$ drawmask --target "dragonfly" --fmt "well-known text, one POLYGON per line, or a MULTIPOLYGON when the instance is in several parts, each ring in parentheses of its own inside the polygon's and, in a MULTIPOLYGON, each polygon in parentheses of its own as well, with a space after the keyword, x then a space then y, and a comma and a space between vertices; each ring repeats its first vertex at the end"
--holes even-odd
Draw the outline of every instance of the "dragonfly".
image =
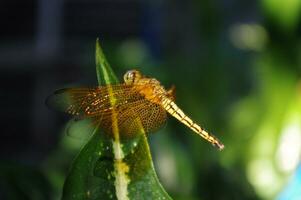
POLYGON ((163 126, 166 121, 168 113, 185 125, 194 132, 209 142, 220 150, 224 149, 224 145, 213 135, 204 130, 201 126, 196 123, 179 108, 175 102, 175 87, 166 90, 157 79, 148 77, 144 75, 138 70, 129 70, 123 75, 124 82, 120 84, 112 84, 90 88, 68 88, 58 90, 47 99, 48 105, 73 116, 77 119, 90 119, 94 124, 99 126, 105 133, 112 134, 113 130, 112 126, 114 114, 116 118, 119 131, 124 136, 129 137, 143 128, 145 133, 149 133, 154 132, 163 126))

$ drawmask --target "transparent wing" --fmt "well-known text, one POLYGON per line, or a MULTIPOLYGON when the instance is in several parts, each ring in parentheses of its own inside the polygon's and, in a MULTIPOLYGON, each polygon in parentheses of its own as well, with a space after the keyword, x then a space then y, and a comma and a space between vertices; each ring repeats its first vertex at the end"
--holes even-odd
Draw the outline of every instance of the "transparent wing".
POLYGON ((132 87, 122 84, 120 85, 115 85, 107 86, 92 88, 74 88, 62 89, 57 91, 47 99, 46 103, 49 107, 54 108, 58 110, 78 117, 79 118, 90 117, 94 117, 108 113, 112 110, 112 106, 110 102, 109 93, 109 87, 113 94, 115 99, 116 99, 115 106, 121 105, 126 103, 126 102, 133 97, 135 93, 132 87))
POLYGON ((88 140, 94 132, 97 127, 93 122, 90 118, 87 118, 80 120, 73 118, 68 121, 69 122, 65 125, 65 129, 64 130, 66 134, 67 135, 75 139, 79 139, 81 140, 88 141, 88 140))
POLYGON ((89 118, 93 124, 98 125, 108 133, 112 133, 112 111, 116 112, 118 125, 121 132, 126 135, 130 135, 137 132, 142 125, 146 133, 153 132, 162 126, 166 120, 166 112, 163 107, 148 100, 133 87, 123 84, 119 85, 112 85, 93 88, 74 88, 58 90, 51 96, 47 100, 47 104, 51 107, 75 116, 75 120, 89 118), (111 105, 109 94, 113 93, 115 101, 114 106, 111 105))
POLYGON ((158 104, 153 103, 150 101, 146 99, 142 99, 137 101, 129 103, 125 106, 121 106, 118 110, 118 124, 120 128, 125 134, 129 135, 134 133, 138 131, 141 127, 141 124, 146 133, 154 132, 164 125, 166 121, 166 116, 167 118, 166 112, 162 106, 158 104))

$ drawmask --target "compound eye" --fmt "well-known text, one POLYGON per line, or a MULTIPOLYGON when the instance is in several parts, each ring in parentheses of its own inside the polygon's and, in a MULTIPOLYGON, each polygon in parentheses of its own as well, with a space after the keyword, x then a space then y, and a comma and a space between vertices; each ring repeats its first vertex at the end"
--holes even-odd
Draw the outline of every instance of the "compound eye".
POLYGON ((124 76, 124 82, 127 84, 131 84, 137 81, 141 76, 140 72, 136 70, 131 70, 127 72, 126 72, 124 76))

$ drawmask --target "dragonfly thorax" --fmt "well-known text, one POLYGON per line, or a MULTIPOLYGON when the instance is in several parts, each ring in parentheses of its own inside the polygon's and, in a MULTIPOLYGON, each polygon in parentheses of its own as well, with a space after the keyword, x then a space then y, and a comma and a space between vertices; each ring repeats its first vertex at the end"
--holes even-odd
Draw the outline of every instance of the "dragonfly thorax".
POLYGON ((134 88, 142 95, 145 96, 143 97, 154 103, 161 103, 162 97, 167 95, 167 93, 163 86, 160 83, 160 82, 155 79, 151 78, 141 78, 134 84, 134 88))

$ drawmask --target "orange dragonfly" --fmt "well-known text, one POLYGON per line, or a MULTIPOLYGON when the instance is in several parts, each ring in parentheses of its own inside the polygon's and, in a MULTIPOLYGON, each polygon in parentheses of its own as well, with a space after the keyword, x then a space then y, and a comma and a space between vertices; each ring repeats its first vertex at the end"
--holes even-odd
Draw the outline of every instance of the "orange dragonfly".
POLYGON ((91 119, 93 123, 100 126, 107 134, 112 134, 112 116, 114 112, 117 118, 118 128, 121 133, 126 136, 130 136, 141 128, 141 124, 145 133, 153 132, 159 128, 166 122, 167 112, 220 150, 224 149, 224 145, 215 137, 207 132, 187 116, 174 102, 174 88, 167 90, 161 85, 159 81, 154 78, 150 78, 143 75, 138 70, 130 70, 124 74, 124 83, 113 85, 100 86, 93 88, 75 88, 63 89, 56 91, 53 95, 48 98, 47 103, 49 105, 74 116, 78 119, 82 119, 87 118, 91 119))

